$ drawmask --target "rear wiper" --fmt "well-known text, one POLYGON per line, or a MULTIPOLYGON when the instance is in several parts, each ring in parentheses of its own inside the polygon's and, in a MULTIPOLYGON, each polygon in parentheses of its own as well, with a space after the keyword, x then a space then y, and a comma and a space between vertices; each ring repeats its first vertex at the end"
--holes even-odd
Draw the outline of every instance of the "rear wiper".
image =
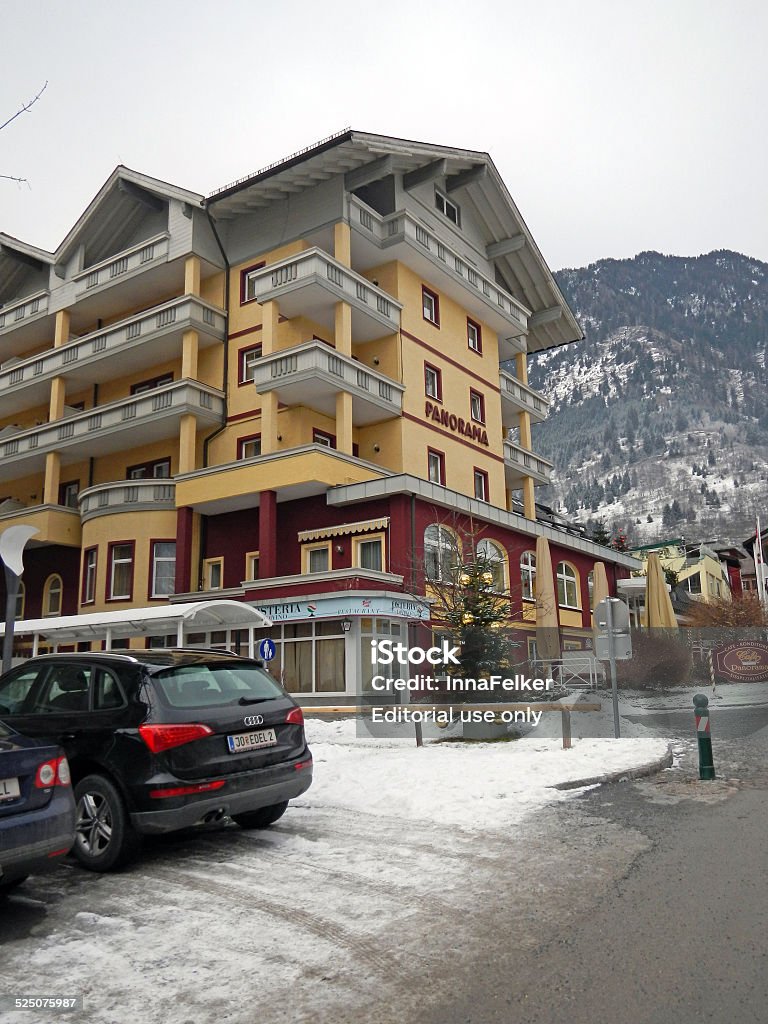
POLYGON ((265 702, 274 698, 254 698, 250 699, 245 697, 241 697, 238 701, 238 705, 247 705, 265 702))

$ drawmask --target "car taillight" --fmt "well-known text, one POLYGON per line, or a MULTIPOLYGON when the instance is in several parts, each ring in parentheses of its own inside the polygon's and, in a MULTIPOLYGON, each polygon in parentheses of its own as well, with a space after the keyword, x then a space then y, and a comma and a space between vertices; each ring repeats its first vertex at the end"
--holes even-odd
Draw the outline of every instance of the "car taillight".
POLYGON ((151 798, 166 798, 199 793, 213 790, 217 790, 224 786, 226 780, 221 779, 204 783, 172 788, 150 790, 149 794, 151 798))
POLYGON ((296 724, 301 725, 304 721, 303 710, 299 707, 294 707, 287 715, 285 721, 288 724, 296 724))
POLYGON ((299 771, 311 767, 313 763, 312 759, 303 762, 299 762, 294 765, 294 770, 299 771))
POLYGON ((71 784, 71 779, 68 762, 65 756, 44 762, 38 766, 35 778, 35 787, 40 788, 49 788, 56 785, 67 786, 71 784))
POLYGON ((188 724, 146 725, 139 725, 139 732, 146 745, 154 754, 212 735, 213 731, 209 726, 197 723, 186 723, 188 724))

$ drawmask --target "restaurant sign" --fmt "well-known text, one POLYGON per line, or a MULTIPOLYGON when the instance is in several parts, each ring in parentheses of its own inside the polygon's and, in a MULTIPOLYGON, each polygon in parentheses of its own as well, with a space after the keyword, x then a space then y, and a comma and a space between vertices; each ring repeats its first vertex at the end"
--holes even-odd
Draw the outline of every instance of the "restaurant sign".
POLYGON ((768 681, 768 643, 755 640, 746 640, 720 644, 713 651, 716 671, 718 676, 729 681, 768 681))

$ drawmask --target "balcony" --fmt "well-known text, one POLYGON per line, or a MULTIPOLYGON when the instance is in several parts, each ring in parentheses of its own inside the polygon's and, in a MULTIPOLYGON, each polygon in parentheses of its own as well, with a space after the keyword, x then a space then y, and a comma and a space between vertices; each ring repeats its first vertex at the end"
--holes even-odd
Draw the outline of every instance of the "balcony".
POLYGON ((506 482, 508 488, 515 489, 520 487, 524 478, 532 478, 537 484, 549 484, 551 480, 551 475, 553 464, 509 439, 505 439, 503 443, 506 482))
POLYGON ((32 346, 53 338, 54 324, 53 315, 49 314, 50 296, 49 291, 42 291, 0 307, 0 339, 2 339, 2 357, 3 361, 17 352, 22 352, 32 346))
POLYGON ((118 254, 87 268, 73 277, 75 284, 75 299, 79 300, 88 293, 111 286, 119 279, 126 279, 153 266, 167 261, 169 249, 169 234, 163 233, 140 243, 118 254))
POLYGON ((360 426, 399 416, 402 410, 403 386, 390 378, 361 364, 350 357, 340 354, 322 342, 313 341, 264 357, 256 363, 254 381, 259 394, 276 390, 282 403, 290 406, 305 405, 332 418, 335 416, 336 397, 340 390, 352 394, 353 425, 360 426))
POLYGON ((528 411, 533 421, 542 421, 547 417, 550 404, 548 399, 540 393, 521 381, 511 373, 500 370, 500 390, 503 422, 506 426, 509 416, 528 411))
POLYGON ((22 525, 36 528, 38 532, 30 541, 31 546, 43 544, 56 544, 66 546, 79 547, 81 542, 81 528, 80 517, 76 509, 58 505, 43 505, 25 506, 20 503, 7 500, 0 504, 0 534, 9 527, 22 525))
POLYGON ((226 318, 224 312, 192 296, 183 296, 169 302, 45 352, 0 368, 0 402, 4 415, 12 415, 19 411, 48 403, 51 378, 65 377, 69 391, 105 381, 125 377, 136 371, 180 358, 183 333, 189 330, 197 330, 201 349, 222 341, 226 332, 226 318))
POLYGON ((517 352, 525 351, 525 339, 530 311, 441 239, 408 211, 402 210, 383 217, 353 196, 348 195, 350 227, 363 243, 360 253, 364 266, 373 266, 381 260, 381 250, 387 251, 387 259, 400 258, 455 298, 468 311, 489 325, 499 336, 502 359, 509 358, 517 352), (369 251, 371 243, 376 249, 369 251))
POLYGON ((186 380, 180 380, 171 384, 41 425, 9 434, 7 427, 0 441, 0 480, 15 479, 18 475, 43 471, 46 453, 54 451, 61 453, 62 465, 171 438, 177 440, 180 417, 189 414, 194 415, 200 425, 220 424, 224 410, 224 399, 222 393, 205 385, 186 380))
POLYGON ((267 266, 249 278, 255 284, 255 296, 260 303, 272 300, 278 300, 281 314, 289 318, 304 316, 321 324, 333 334, 335 327, 335 305, 342 301, 348 303, 352 310, 352 335, 357 343, 399 332, 402 305, 369 281, 338 262, 321 249, 311 248, 295 256, 267 266))
POLYGON ((100 516, 130 512, 147 511, 175 510, 175 482, 168 479, 147 479, 145 480, 119 481, 90 487, 80 492, 79 501, 81 519, 83 523, 100 516))
POLYGON ((330 487, 379 479, 384 473, 380 467, 317 443, 281 450, 268 454, 191 472, 175 478, 177 507, 189 506, 207 516, 259 506, 261 491, 276 491, 280 502, 301 499, 314 495, 325 494, 330 487))

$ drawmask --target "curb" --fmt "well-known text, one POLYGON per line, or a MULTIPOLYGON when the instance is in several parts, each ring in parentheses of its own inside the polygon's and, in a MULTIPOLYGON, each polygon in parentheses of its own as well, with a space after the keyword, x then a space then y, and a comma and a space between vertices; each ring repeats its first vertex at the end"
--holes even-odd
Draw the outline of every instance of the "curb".
POLYGON ((673 752, 670 744, 664 756, 652 762, 637 767, 604 774, 585 779, 574 780, 556 784, 550 788, 558 790, 569 790, 594 785, 635 779, 653 775, 671 766, 673 762, 673 752))

